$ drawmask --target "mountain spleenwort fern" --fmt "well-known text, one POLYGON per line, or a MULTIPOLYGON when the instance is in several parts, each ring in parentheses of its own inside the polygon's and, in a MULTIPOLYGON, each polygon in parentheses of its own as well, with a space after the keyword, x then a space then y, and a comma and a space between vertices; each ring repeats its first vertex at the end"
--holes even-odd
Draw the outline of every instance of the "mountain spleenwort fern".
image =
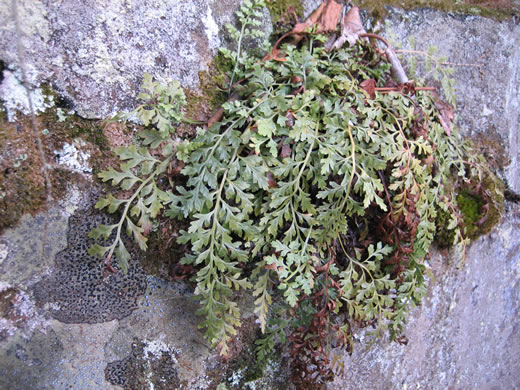
MULTIPOLYGON (((108 269, 112 270, 111 259, 115 253, 120 269, 127 271, 130 254, 125 245, 122 236, 124 227, 128 236, 134 239, 142 250, 147 250, 147 235, 159 213, 171 200, 172 193, 159 189, 158 179, 168 170, 171 160, 175 158, 177 143, 172 138, 176 125, 184 120, 181 110, 186 103, 184 92, 177 81, 166 85, 160 84, 147 73, 143 79, 142 93, 138 96, 143 102, 134 111, 116 116, 115 120, 134 120, 144 125, 145 129, 138 132, 137 135, 141 141, 142 146, 131 145, 114 149, 121 162, 119 170, 112 168, 97 175, 105 182, 111 181, 112 186, 118 186, 123 191, 132 191, 128 198, 117 198, 110 194, 98 201, 95 206, 98 209, 107 209, 110 214, 122 209, 121 216, 117 224, 98 226, 89 233, 89 237, 96 239, 114 237, 111 245, 105 246, 94 244, 89 250, 89 254, 105 257, 108 269)), ((183 148, 187 148, 188 142, 183 148)))
POLYGON ((374 80, 376 87, 391 85, 390 66, 368 41, 329 52, 323 46, 327 36, 309 33, 297 46, 282 46, 283 57, 261 60, 243 56, 242 38, 254 29, 262 1, 245 1, 239 16, 243 29, 230 31, 238 41, 237 52, 224 51, 233 63, 230 88, 239 98, 223 104, 224 117, 209 128, 199 128, 193 141, 173 142, 174 125, 182 120, 183 95, 177 84, 162 88, 147 76, 145 83, 144 104, 133 112, 148 129, 138 133, 144 147, 130 146, 115 151, 124 162, 119 170, 110 169, 99 176, 133 195, 120 200, 109 194, 95 206, 113 212, 123 209, 119 223, 92 230, 91 237, 107 237, 116 229, 115 239, 110 247, 93 246, 92 253, 111 256, 115 251, 124 270, 129 259, 120 235, 123 224, 142 249, 146 249, 146 234, 164 207, 164 216, 191 220, 188 230, 181 232, 178 242, 191 245, 181 263, 196 267, 196 289, 206 337, 224 355, 229 353, 230 341, 242 322, 235 291, 251 289, 255 299, 255 310, 264 337, 257 342, 259 358, 266 358, 277 341, 289 338, 296 382, 329 379, 332 372, 329 356, 334 346, 352 350, 352 325, 373 326, 378 334, 386 330, 399 341, 409 308, 420 303, 425 291, 426 257, 438 231, 447 232, 462 258, 468 241, 456 197, 463 191, 477 194, 488 208, 500 209, 500 185, 477 189, 475 183, 497 180, 467 142, 461 142, 455 127, 444 119, 437 98, 427 91, 376 93, 372 96, 361 86, 364 80, 374 80), (157 186, 173 158, 183 160, 184 185, 157 186), (439 226, 439 213, 449 220, 439 226), (150 153, 148 149, 159 149, 161 153, 150 153))

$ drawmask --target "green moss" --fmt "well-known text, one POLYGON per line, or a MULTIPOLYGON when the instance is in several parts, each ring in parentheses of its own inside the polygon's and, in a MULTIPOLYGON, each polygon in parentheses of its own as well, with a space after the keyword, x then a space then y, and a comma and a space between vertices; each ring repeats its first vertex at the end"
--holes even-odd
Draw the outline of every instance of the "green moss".
POLYGON ((504 206, 505 196, 504 198, 505 184, 494 176, 485 178, 482 183, 483 186, 492 197, 487 213, 484 220, 481 224, 479 230, 479 236, 487 234, 499 223, 504 212, 504 206))
MULTIPOLYGON (((219 52, 208 66, 208 70, 199 72, 200 87, 200 91, 186 91, 187 103, 185 110, 185 116, 190 119, 202 121, 206 121, 218 107, 219 107, 228 99, 228 94, 224 89, 229 83, 229 79, 228 75, 232 72, 232 63, 219 52)), ((184 131, 181 128, 181 133, 184 131)))
MULTIPOLYGON (((30 118, 19 113, 17 123, 9 123, 4 111, 0 111, 0 145, 0 213, 0 231, 6 228, 14 226, 24 214, 33 214, 45 207, 47 196, 47 190, 41 170, 42 165, 36 139, 30 118)), ((37 115, 36 122, 47 162, 52 166, 54 152, 63 148, 64 143, 72 143, 79 138, 86 142, 82 149, 88 151, 90 156, 89 164, 95 169, 103 164, 108 155, 108 142, 101 129, 99 121, 87 120, 74 115, 66 115, 58 114, 59 107, 54 106, 46 111, 37 115)), ((66 192, 67 186, 74 178, 75 173, 65 169, 53 167, 49 170, 52 187, 52 195, 54 199, 61 199, 66 192)), ((41 88, 47 100, 56 103, 63 99, 47 84, 43 84, 41 88)))
POLYGON ((498 20, 503 20, 510 19, 514 16, 519 14, 519 9, 513 5, 511 1, 507 0, 490 1, 468 0, 461 1, 445 0, 358 0, 356 3, 360 8, 368 11, 375 18, 381 20, 386 16, 387 12, 386 7, 399 7, 408 10, 427 7, 447 12, 455 12, 473 15, 478 15, 498 20))
MULTIPOLYGON (((488 199, 484 200, 482 196, 476 191, 477 184, 472 182, 469 186, 459 190, 456 199, 457 206, 464 222, 466 237, 472 240, 489 233, 500 220, 504 212, 504 193, 505 187, 504 183, 491 174, 485 178, 480 185, 488 199)), ((437 210, 435 242, 439 247, 444 248, 451 247, 455 236, 455 231, 446 229, 451 219, 451 214, 442 210, 437 210)))
POLYGON ((478 223, 481 217, 482 212, 483 200, 479 197, 472 194, 467 190, 463 190, 462 192, 458 194, 456 200, 464 221, 466 236, 471 239, 475 239, 478 235, 479 228, 478 223))
POLYGON ((283 15, 287 13, 290 7, 292 7, 298 16, 301 17, 303 16, 303 7, 300 0, 267 0, 266 3, 268 9, 273 23, 279 22, 283 15))
POLYGON ((500 220, 504 211, 504 193, 505 187, 503 183, 494 176, 489 175, 480 184, 489 198, 486 202, 482 197, 468 190, 461 191, 457 197, 457 203, 462 215, 466 229, 466 233, 467 237, 473 240, 481 236, 489 233, 500 220))

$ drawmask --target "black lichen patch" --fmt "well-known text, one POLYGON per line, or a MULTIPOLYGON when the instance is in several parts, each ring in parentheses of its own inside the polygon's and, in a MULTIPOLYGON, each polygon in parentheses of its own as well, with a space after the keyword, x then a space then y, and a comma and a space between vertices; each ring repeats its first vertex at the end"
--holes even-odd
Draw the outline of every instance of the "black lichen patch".
POLYGON ((94 241, 87 237, 90 230, 101 223, 109 224, 114 222, 109 216, 101 215, 91 211, 77 213, 69 221, 68 247, 57 255, 54 272, 35 286, 34 295, 40 304, 50 303, 50 314, 57 320, 67 323, 99 323, 124 318, 137 308, 139 299, 144 293, 147 287, 146 276, 136 260, 132 258, 127 275, 119 271, 104 278, 105 267, 102 259, 90 256, 87 251, 94 241))
POLYGON ((172 355, 169 351, 163 351, 153 354, 146 351, 146 344, 135 338, 132 347, 132 351, 130 355, 123 359, 109 363, 105 369, 105 377, 107 381, 114 385, 120 386, 127 390, 137 390, 153 388, 160 390, 179 389, 180 383, 176 367, 176 357, 172 355))

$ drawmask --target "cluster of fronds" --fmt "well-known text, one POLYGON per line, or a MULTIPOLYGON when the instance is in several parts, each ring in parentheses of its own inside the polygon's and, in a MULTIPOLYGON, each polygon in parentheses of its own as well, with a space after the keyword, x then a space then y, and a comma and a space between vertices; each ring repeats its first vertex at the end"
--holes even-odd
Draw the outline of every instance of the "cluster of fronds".
MULTIPOLYGON (((394 85, 386 59, 367 41, 329 51, 324 46, 327 36, 310 33, 296 45, 286 45, 274 56, 241 62, 237 53, 228 55, 235 65, 229 79, 242 81, 232 87, 237 98, 223 105, 224 116, 208 128, 199 128, 195 139, 185 143, 177 157, 183 160, 185 184, 162 190, 156 184, 156 177, 166 171, 174 153, 168 137, 171 129, 141 133, 148 146, 168 145, 160 162, 144 149, 130 147, 118 152, 125 163, 120 171, 110 170, 100 176, 135 192, 126 201, 108 197, 98 202, 98 207, 108 206, 112 212, 125 205, 121 223, 96 229, 94 236, 107 236, 116 227, 119 235, 123 222, 141 245, 148 224, 165 206, 167 216, 191 220, 189 229, 180 233, 179 241, 191 248, 181 262, 196 268, 196 291, 207 339, 227 355, 231 339, 242 322, 235 291, 252 289, 259 323, 267 337, 259 341, 259 356, 267 356, 277 338, 289 337, 296 381, 317 381, 331 377, 329 356, 333 347, 351 348, 351 328, 354 323, 373 326, 379 331, 388 330, 394 339, 400 337, 409 307, 419 303, 425 292, 425 259, 437 231, 438 212, 446 213, 453 243, 463 251, 466 243, 463 220, 457 206, 456 193, 470 182, 491 177, 468 145, 462 142, 437 98, 427 91, 387 91, 394 85), (272 314, 273 300, 279 310, 272 314), (385 93, 378 93, 376 88, 386 88, 385 93)), ((241 23, 250 23, 257 16, 261 2, 244 2, 241 23)), ((156 125, 162 125, 182 119, 161 116, 156 125)), ((142 122, 151 123, 148 105, 141 113, 142 122)), ((482 190, 481 196, 487 203, 494 195, 482 190)), ((99 253, 113 250, 103 247, 99 253)))

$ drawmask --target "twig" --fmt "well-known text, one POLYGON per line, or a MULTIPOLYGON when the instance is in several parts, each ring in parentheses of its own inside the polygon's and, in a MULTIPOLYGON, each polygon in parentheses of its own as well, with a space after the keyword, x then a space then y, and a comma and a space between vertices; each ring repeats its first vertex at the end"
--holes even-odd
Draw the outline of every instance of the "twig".
POLYGON ((386 46, 385 54, 388 60, 392 66, 392 72, 394 76, 401 84, 405 84, 409 82, 409 80, 404 69, 395 52, 393 48, 388 41, 384 38, 376 34, 368 33, 363 33, 358 35, 361 37, 365 37, 374 38, 379 40, 383 42, 386 46))
MULTIPOLYGON (((485 64, 481 63, 460 63, 445 61, 437 61, 434 57, 427 53, 423 51, 417 50, 402 49, 398 49, 395 53, 412 54, 418 54, 422 55, 439 64, 440 65, 447 66, 474 67, 478 68, 480 74, 484 77, 484 73, 482 69, 485 64)), ((483 57, 481 56, 479 59, 483 57)))

